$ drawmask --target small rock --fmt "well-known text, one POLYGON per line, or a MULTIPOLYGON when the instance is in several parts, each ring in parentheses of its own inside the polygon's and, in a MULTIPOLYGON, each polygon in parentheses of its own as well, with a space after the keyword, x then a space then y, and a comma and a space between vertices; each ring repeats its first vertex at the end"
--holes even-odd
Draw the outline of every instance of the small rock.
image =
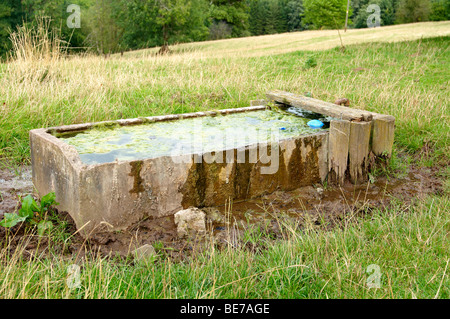
POLYGON ((201 210, 197 208, 193 207, 177 212, 174 216, 177 227, 178 236, 182 238, 188 236, 192 236, 194 237, 200 235, 200 236, 205 235, 206 231, 205 217, 205 213, 201 210))
POLYGON ((318 194, 320 199, 322 199, 324 195, 324 189, 320 187, 319 186, 316 190, 318 194))
POLYGON ((157 255, 155 250, 153 246, 148 244, 146 244, 142 246, 136 249, 135 248, 134 255, 136 260, 141 261, 153 261, 156 257, 157 255))

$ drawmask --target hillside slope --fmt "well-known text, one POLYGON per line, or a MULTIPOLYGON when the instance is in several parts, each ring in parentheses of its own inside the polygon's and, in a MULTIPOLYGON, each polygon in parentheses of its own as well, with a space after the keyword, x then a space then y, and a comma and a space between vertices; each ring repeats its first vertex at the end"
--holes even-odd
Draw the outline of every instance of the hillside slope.
MULTIPOLYGON (((257 56, 277 54, 301 50, 324 50, 339 46, 341 45, 340 36, 345 47, 346 45, 370 42, 393 42, 413 40, 430 37, 445 36, 450 35, 450 21, 442 21, 438 22, 425 22, 386 26, 376 28, 364 29, 349 29, 345 32, 341 30, 326 30, 306 31, 231 39, 181 44, 171 47, 174 52, 192 51, 201 52, 203 57, 224 57, 237 55, 240 56, 257 56)), ((139 50, 126 53, 127 56, 135 56, 153 54, 160 48, 153 48, 151 49, 139 50)))

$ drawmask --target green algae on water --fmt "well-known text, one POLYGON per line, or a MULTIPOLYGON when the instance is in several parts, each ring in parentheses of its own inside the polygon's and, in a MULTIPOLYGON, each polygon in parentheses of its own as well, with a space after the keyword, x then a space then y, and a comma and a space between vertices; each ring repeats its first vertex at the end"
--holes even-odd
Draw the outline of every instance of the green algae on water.
POLYGON ((165 156, 173 156, 185 154, 201 154, 210 152, 242 147, 253 144, 262 143, 314 133, 319 130, 307 127, 308 119, 282 112, 270 110, 246 112, 169 121, 165 121, 109 128, 94 128, 75 135, 61 136, 61 140, 75 147, 84 163, 91 164, 128 160, 135 160, 165 156))

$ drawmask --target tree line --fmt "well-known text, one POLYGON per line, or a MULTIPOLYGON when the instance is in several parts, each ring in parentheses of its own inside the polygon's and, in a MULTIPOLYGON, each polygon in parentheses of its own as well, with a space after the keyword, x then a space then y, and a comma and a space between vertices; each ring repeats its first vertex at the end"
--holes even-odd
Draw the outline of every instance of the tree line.
MULTIPOLYGON (((227 38, 280 33, 311 29, 342 28, 345 22, 347 7, 347 0, 0 0, 0 55, 4 57, 11 47, 9 35, 22 25, 35 23, 37 17, 51 17, 51 26, 58 29, 62 38, 72 50, 93 50, 100 54, 104 54, 157 46, 167 49, 168 45, 175 43, 221 39, 227 38), (76 13, 66 10, 72 3, 79 7, 79 28, 69 27, 66 22, 76 13)), ((367 19, 373 12, 368 10, 370 4, 376 4, 380 9, 380 25, 426 21, 450 20, 450 0, 350 0, 348 26, 354 28, 367 28, 367 19)))

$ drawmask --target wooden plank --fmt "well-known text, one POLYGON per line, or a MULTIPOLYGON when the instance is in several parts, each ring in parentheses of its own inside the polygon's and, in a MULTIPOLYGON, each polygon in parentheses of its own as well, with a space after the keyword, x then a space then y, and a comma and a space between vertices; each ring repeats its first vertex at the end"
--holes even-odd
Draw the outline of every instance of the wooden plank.
POLYGON ((349 149, 350 128, 351 122, 346 120, 332 120, 330 123, 329 133, 328 156, 328 160, 329 182, 332 183, 338 182, 341 185, 343 185, 345 177, 345 173, 347 169, 349 149))
POLYGON ((350 108, 316 99, 278 90, 274 90, 267 93, 266 95, 269 101, 274 101, 288 105, 299 107, 305 110, 333 117, 339 119, 354 121, 371 121, 373 117, 371 112, 350 108))
POLYGON ((350 180, 354 183, 362 182, 367 180, 368 174, 368 160, 370 148, 369 149, 370 144, 371 122, 352 122, 350 126, 349 151, 349 170, 350 180))
POLYGON ((394 139, 394 134, 395 120, 394 116, 377 114, 378 115, 374 115, 371 141, 372 148, 372 152, 377 156, 384 156, 390 158, 392 154, 392 150, 394 139))

